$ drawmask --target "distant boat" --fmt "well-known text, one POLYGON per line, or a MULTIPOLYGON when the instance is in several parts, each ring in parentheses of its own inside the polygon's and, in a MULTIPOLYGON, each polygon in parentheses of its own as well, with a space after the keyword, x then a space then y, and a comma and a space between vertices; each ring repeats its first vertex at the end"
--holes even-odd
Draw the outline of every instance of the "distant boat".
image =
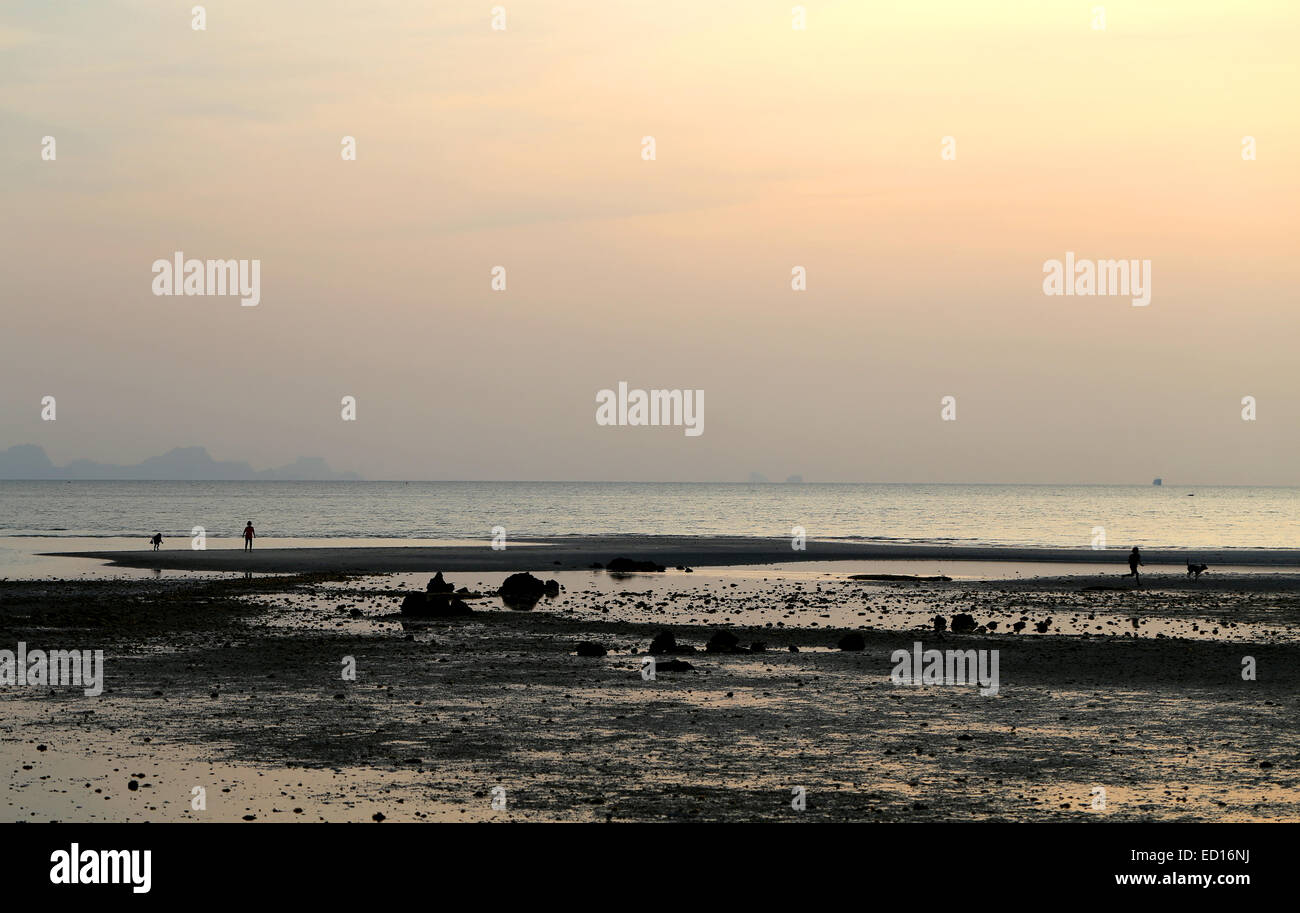
POLYGON ((1158 478, 1153 479, 1152 486, 1161 486, 1163 481, 1161 477, 1156 477, 1158 478))

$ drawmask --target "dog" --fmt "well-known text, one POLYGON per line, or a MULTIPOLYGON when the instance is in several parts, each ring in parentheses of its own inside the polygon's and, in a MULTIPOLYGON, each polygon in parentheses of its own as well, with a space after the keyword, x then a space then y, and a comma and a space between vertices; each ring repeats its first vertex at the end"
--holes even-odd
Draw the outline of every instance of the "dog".
POLYGON ((1204 572, 1208 570, 1208 565, 1204 564, 1194 564, 1189 561, 1187 563, 1187 575, 1194 577, 1194 579, 1199 580, 1199 576, 1204 572))

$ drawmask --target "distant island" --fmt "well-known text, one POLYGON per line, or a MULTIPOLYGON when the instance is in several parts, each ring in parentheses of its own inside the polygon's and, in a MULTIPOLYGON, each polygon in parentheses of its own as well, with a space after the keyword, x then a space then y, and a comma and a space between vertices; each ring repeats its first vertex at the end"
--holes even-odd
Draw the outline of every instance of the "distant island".
POLYGON ((321 458, 301 458, 285 466, 256 471, 247 463, 240 461, 221 461, 213 459, 203 447, 176 448, 163 455, 152 457, 133 465, 121 465, 75 460, 61 467, 52 462, 42 447, 28 444, 14 446, 0 452, 0 480, 148 480, 171 481, 236 481, 259 480, 302 481, 357 481, 362 477, 352 472, 336 472, 321 458))

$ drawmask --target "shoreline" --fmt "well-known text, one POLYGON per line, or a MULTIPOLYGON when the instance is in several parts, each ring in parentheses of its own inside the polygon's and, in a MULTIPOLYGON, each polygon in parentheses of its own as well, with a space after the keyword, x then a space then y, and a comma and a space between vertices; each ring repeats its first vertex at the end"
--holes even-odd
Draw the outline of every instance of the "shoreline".
MULTIPOLYGON (((40 552, 40 556, 84 558, 103 561, 111 566, 167 570, 284 573, 338 572, 347 573, 519 571, 591 569, 594 563, 606 564, 616 557, 655 561, 665 566, 693 568, 780 564, 793 562, 919 560, 1091 564, 1120 567, 1126 564, 1127 548, 1089 549, 808 541, 803 550, 793 550, 789 538, 621 535, 584 537, 526 537, 527 544, 493 550, 486 540, 482 546, 315 547, 152 551, 147 549, 104 551, 40 552)), ((1300 549, 1217 549, 1197 550, 1156 549, 1143 553, 1144 567, 1181 566, 1189 560, 1215 565, 1300 569, 1300 549)))

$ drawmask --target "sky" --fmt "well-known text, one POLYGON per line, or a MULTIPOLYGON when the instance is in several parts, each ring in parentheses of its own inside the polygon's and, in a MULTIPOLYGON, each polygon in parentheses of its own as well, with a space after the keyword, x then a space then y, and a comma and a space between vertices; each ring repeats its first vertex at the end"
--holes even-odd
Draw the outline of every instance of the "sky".
POLYGON ((1300 484, 1297 251, 1300 234, 1300 7, 1291 0, 1106 2, 1100 30, 1094 2, 926 0, 804 3, 806 28, 793 28, 792 3, 355 0, 222 0, 205 4, 206 30, 194 30, 190 2, 9 0, 0 8, 0 447, 38 443, 53 459, 132 463, 183 445, 263 468, 314 455, 371 479, 746 480, 751 473, 816 481, 1108 483, 1300 484), (154 296, 152 264, 179 251, 197 259, 260 259, 261 303, 243 308, 235 296, 154 296), (597 424, 598 390, 628 387, 704 391, 704 431, 597 424), (1044 263, 1075 258, 1150 260, 1152 298, 1044 295, 1044 263), (342 397, 356 397, 356 421, 342 419, 342 397), (506 290, 491 288, 493 266, 506 267, 506 290), (41 419, 44 396, 56 397, 56 420, 41 419), (806 270, 806 290, 791 289, 793 268, 806 270), (355 161, 341 155, 344 136, 355 137, 355 161))

